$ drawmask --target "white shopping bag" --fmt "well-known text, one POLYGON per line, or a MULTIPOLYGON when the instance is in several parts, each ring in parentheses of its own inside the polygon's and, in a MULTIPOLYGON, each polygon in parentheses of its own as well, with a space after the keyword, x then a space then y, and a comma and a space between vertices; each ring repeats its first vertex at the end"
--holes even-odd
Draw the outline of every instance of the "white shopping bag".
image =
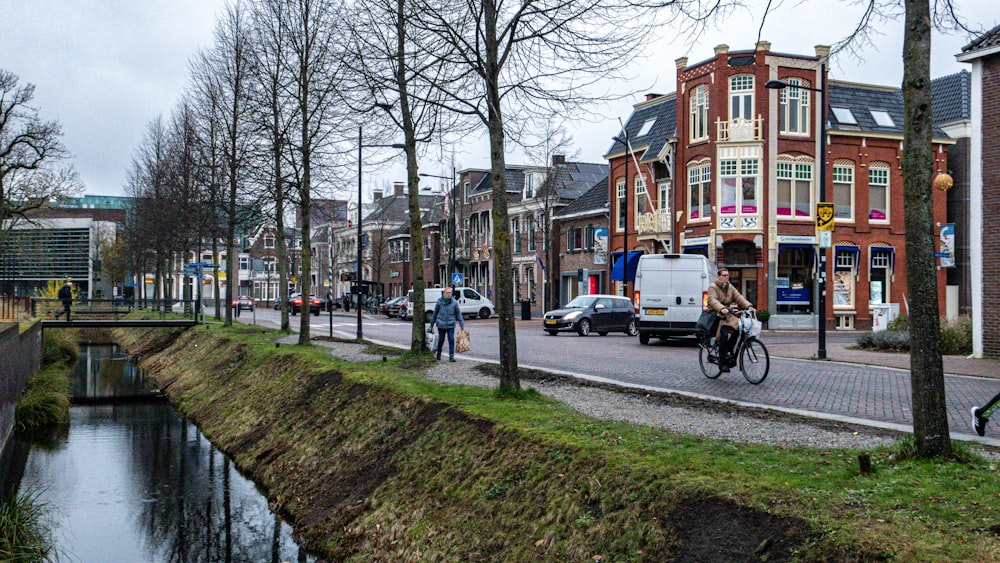
POLYGON ((426 332, 425 338, 427 345, 431 350, 435 350, 435 339, 436 335, 431 329, 426 332))

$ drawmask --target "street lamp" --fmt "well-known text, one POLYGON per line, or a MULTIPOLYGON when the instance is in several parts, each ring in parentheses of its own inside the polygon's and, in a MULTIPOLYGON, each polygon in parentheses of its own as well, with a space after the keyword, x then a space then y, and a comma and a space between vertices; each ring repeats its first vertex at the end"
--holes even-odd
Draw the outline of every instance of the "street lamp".
POLYGON ((359 300, 357 304, 357 322, 356 337, 359 342, 363 339, 362 316, 362 305, 360 301, 361 289, 363 284, 362 267, 362 201, 363 197, 362 182, 362 148, 386 148, 405 149, 406 145, 397 143, 391 144, 371 144, 367 145, 363 144, 362 126, 358 126, 358 194, 357 239, 357 251, 356 274, 355 283, 357 284, 359 300))
MULTIPOLYGON (((811 91, 820 94, 820 105, 821 116, 819 127, 820 153, 818 158, 820 167, 819 188, 819 201, 826 202, 826 124, 827 118, 826 101, 827 79, 825 62, 821 62, 820 66, 821 80, 821 88, 816 88, 799 85, 793 85, 781 80, 770 80, 765 83, 765 88, 781 90, 790 87, 811 91)), ((826 272, 828 249, 821 244, 819 249, 820 255, 819 292, 818 300, 819 314, 817 359, 827 359, 826 342, 826 272)))
POLYGON ((456 202, 455 198, 457 185, 455 179, 455 169, 453 165, 453 173, 451 178, 425 173, 420 173, 419 176, 424 177, 430 177, 448 180, 451 180, 452 186, 450 191, 451 203, 449 222, 450 254, 449 262, 448 275, 450 279, 453 290, 455 290, 454 275, 456 272, 456 220, 455 216, 456 212, 456 202))
MULTIPOLYGON (((628 162, 629 156, 632 151, 627 130, 623 124, 622 128, 624 139, 617 136, 612 137, 613 140, 622 144, 625 148, 625 153, 623 161, 624 169, 624 181, 625 185, 623 205, 624 209, 620 210, 624 217, 623 226, 623 251, 622 255, 623 277, 623 295, 628 297, 628 257, 629 253, 628 244, 628 196, 629 192, 628 175, 628 162)), ((614 264, 611 260, 611 274, 613 279, 613 268, 614 264)), ((638 168, 638 164, 636 162, 637 173, 641 173, 638 168)))

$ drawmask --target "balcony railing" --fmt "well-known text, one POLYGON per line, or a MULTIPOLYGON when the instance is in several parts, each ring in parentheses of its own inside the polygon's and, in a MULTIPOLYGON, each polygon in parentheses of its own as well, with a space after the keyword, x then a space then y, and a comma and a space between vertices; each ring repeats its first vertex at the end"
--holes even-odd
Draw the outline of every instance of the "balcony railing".
POLYGON ((761 141, 763 138, 763 117, 759 115, 754 119, 748 119, 738 118, 726 121, 717 118, 717 137, 719 142, 734 142, 761 141))
POLYGON ((671 218, 669 214, 656 212, 643 213, 639 216, 637 222, 637 230, 639 235, 650 234, 669 234, 671 231, 671 218))

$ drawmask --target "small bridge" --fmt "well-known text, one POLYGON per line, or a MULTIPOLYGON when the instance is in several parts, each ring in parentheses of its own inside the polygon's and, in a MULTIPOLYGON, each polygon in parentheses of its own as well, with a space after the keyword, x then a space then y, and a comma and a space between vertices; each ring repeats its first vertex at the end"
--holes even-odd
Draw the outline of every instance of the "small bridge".
POLYGON ((182 327, 190 327, 200 324, 198 319, 202 309, 197 301, 187 300, 126 300, 122 299, 100 300, 73 300, 68 321, 64 316, 64 309, 61 300, 48 298, 32 298, 30 306, 31 317, 40 318, 43 329, 51 328, 182 327), (125 317, 136 311, 141 311, 159 318, 134 319, 125 317))

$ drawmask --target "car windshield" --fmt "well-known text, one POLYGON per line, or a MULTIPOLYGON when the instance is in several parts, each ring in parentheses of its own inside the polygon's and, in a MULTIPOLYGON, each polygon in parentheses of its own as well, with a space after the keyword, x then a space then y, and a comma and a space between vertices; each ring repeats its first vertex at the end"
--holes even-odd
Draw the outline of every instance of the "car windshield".
POLYGON ((593 296, 580 296, 575 298, 566 304, 565 308, 585 308, 589 307, 594 304, 597 298, 593 296))

